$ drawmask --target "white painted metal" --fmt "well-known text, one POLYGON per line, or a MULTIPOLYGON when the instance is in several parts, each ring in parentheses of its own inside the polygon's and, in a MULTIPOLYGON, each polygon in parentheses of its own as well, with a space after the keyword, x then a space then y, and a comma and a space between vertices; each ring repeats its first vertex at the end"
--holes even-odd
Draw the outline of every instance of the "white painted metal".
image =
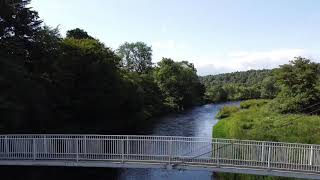
POLYGON ((111 162, 118 163, 137 164, 167 164, 173 167, 192 167, 212 169, 223 168, 238 169, 244 168, 257 171, 260 170, 292 172, 292 174, 306 174, 311 173, 320 179, 320 149, 320 145, 316 145, 292 143, 274 142, 227 139, 218 139, 191 137, 165 136, 113 135, 54 135, 50 134, 40 135, 25 135, 0 135, 0 164, 17 165, 28 162, 32 162, 40 164, 46 162, 51 162, 74 163, 73 165, 97 162, 104 162, 107 164, 111 162))

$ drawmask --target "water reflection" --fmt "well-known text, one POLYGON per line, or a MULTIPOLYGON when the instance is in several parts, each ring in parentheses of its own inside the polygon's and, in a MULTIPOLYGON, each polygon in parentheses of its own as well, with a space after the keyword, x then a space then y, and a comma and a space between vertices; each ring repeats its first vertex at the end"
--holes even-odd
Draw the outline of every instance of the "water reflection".
MULTIPOLYGON (((142 130, 139 134, 146 134, 176 136, 205 137, 211 137, 212 133, 212 129, 213 125, 217 123, 218 120, 215 117, 221 107, 227 105, 239 105, 239 102, 226 102, 228 103, 213 104, 209 104, 193 108, 182 113, 178 114, 173 114, 163 117, 155 122, 158 122, 151 128, 142 130)), ((121 180, 166 180, 164 179, 173 180, 210 180, 214 179, 212 173, 207 171, 182 171, 176 170, 154 169, 121 169, 118 179, 121 180)))

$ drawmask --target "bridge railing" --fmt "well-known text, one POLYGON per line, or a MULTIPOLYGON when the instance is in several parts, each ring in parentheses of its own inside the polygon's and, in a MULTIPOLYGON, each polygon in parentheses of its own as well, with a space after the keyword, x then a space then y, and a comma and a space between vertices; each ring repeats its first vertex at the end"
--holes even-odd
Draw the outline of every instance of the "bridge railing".
POLYGON ((11 161, 26 160, 40 161, 49 160, 80 161, 107 161, 118 162, 157 163, 166 163, 174 165, 191 165, 214 166, 247 167, 266 169, 277 169, 293 171, 301 171, 320 172, 320 145, 288 143, 241 140, 201 138, 193 137, 157 136, 138 136, 116 135, 48 135, 0 135, 0 160, 13 160, 11 161))

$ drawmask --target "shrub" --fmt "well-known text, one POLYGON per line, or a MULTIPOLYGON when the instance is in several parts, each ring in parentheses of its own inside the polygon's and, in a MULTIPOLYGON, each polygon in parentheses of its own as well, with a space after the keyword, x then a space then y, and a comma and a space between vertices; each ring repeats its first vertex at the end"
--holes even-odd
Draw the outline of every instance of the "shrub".
POLYGON ((247 100, 240 103, 240 108, 243 109, 248 109, 252 107, 259 107, 268 103, 270 101, 262 99, 258 100, 257 99, 253 99, 251 100, 247 100))
POLYGON ((225 106, 221 108, 216 116, 216 118, 221 119, 229 117, 231 114, 236 112, 239 111, 239 107, 235 106, 225 106))

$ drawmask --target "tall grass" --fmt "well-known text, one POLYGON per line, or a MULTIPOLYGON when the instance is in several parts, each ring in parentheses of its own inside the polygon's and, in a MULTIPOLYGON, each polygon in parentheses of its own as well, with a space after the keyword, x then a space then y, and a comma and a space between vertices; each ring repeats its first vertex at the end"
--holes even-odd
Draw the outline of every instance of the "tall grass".
MULTIPOLYGON (((220 120, 213 128, 213 137, 218 138, 228 138, 243 139, 258 140, 273 141, 292 142, 316 144, 320 144, 320 116, 313 115, 291 114, 280 114, 271 110, 270 109, 268 100, 250 100, 241 103, 239 111, 234 111, 228 116, 220 120)), ((271 177, 247 175, 241 175, 218 173, 219 179, 232 180, 230 179, 239 180, 261 180, 269 180, 288 179, 290 178, 271 177)))

